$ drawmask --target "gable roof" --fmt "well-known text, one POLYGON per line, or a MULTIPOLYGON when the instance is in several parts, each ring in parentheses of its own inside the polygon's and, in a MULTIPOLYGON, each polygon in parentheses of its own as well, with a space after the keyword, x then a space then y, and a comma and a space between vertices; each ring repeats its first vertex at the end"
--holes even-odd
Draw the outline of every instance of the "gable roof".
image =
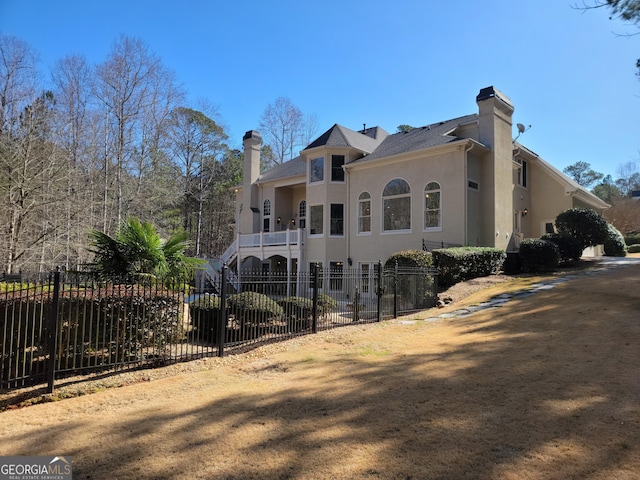
POLYGON ((560 171, 537 154, 518 142, 513 142, 514 148, 523 150, 536 159, 540 167, 548 173, 551 177, 556 179, 564 188, 566 194, 577 194, 585 202, 591 205, 595 208, 604 209, 610 208, 610 205, 560 171))
POLYGON ((279 179, 302 175, 302 176, 306 175, 306 163, 301 155, 284 163, 277 165, 265 172, 258 178, 257 183, 266 181, 279 179))
POLYGON ((371 160, 424 149, 453 142, 461 139, 452 132, 460 125, 477 120, 478 114, 471 114, 441 122, 401 132, 387 136, 377 149, 369 155, 350 163, 359 163, 371 160))
POLYGON ((365 153, 372 153, 378 146, 389 134, 380 127, 374 127, 357 132, 347 128, 338 124, 334 124, 333 126, 308 146, 304 150, 320 147, 348 147, 357 149, 365 153))

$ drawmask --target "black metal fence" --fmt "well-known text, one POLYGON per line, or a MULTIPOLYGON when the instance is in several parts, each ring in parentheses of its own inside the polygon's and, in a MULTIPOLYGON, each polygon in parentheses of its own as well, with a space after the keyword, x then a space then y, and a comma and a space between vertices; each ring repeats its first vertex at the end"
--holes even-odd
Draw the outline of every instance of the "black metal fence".
POLYGON ((195 294, 189 284, 184 282, 165 282, 148 276, 114 282, 103 282, 91 275, 55 272, 46 281, 27 283, 0 283, 0 360, 0 389, 6 390, 47 383, 47 390, 52 393, 55 380, 67 376, 106 370, 159 365, 236 352, 262 344, 344 325, 372 322, 431 307, 437 302, 437 276, 434 271, 397 268, 385 271, 379 263, 372 270, 352 269, 335 270, 316 268, 304 273, 270 272, 241 272, 239 292, 227 279, 227 269, 223 270, 217 295, 195 294))

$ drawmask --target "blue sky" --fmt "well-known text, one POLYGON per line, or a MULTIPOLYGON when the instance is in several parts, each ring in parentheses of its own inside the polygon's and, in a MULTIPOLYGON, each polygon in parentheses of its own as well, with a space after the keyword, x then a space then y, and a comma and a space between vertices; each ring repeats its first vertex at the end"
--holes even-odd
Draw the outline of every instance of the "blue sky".
POLYGON ((608 17, 608 10, 577 11, 573 0, 457 0, 406 0, 402 2, 375 0, 272 1, 136 0, 86 1, 0 0, 0 32, 23 39, 39 52, 45 82, 52 63, 70 54, 82 54, 94 65, 105 60, 113 43, 123 34, 142 39, 183 84, 192 99, 206 98, 217 106, 233 147, 239 147, 245 131, 257 128, 263 109, 281 95, 287 97, 306 114, 315 114, 319 121, 318 135, 337 123, 353 129, 377 125, 393 133, 400 124, 420 126, 476 112, 475 96, 481 88, 492 85, 504 92, 515 105, 514 122, 532 126, 519 140, 559 169, 581 160, 590 163, 593 168, 616 178, 619 165, 640 159, 640 82, 635 75, 634 61, 640 56, 640 36, 624 37, 617 35, 636 30, 608 17))

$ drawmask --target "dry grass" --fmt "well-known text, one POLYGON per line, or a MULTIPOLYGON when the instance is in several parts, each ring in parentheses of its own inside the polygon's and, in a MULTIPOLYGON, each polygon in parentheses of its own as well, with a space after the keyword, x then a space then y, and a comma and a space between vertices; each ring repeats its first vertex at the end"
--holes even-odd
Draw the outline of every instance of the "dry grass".
MULTIPOLYGON (((296 340, 292 350, 275 349, 243 361, 213 364, 206 370, 100 392, 91 395, 0 413, 0 455, 72 455, 75 479, 467 479, 637 479, 640 468, 640 381, 640 268, 630 265, 602 275, 581 277, 548 290, 469 317, 409 324, 394 322, 344 328, 296 340)), ((476 303, 502 289, 519 289, 519 284, 511 282, 474 293, 468 300, 476 303)))

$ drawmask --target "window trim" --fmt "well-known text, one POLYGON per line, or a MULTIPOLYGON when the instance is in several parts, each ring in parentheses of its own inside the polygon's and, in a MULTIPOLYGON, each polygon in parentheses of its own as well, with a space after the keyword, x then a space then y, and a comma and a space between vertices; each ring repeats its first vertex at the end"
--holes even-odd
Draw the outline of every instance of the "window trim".
POLYGON ((299 216, 298 224, 299 228, 306 228, 307 210, 307 204, 306 199, 304 199, 299 202, 298 211, 298 218, 299 216))
POLYGON ((262 218, 262 232, 271 232, 271 203, 270 199, 266 199, 263 201, 262 218))
POLYGON ((345 238, 345 203, 329 203, 329 237, 338 238, 345 238), (332 216, 332 210, 334 206, 342 206, 342 233, 332 233, 333 223, 334 218, 332 216))
POLYGON ((330 175, 330 182, 333 183, 342 184, 346 182, 346 177, 344 169, 342 168, 346 163, 346 155, 331 154, 330 175), (334 157, 342 157, 342 163, 339 169, 341 173, 342 179, 338 180, 334 179, 334 171, 339 170, 335 168, 333 163, 334 157))
POLYGON ((308 168, 308 185, 318 185, 324 183, 325 179, 325 160, 324 156, 320 156, 322 157, 318 157, 310 159, 308 163, 309 167, 308 168), (322 178, 319 180, 313 180, 312 178, 313 166, 313 162, 322 160, 322 178))
POLYGON ((400 177, 395 177, 384 185, 382 192, 381 200, 382 204, 382 210, 381 214, 382 216, 381 235, 398 234, 403 234, 412 233, 412 190, 408 181, 400 177), (403 199, 404 198, 409 198, 409 211, 408 218, 409 228, 385 230, 385 200, 403 199), (384 192, 390 183, 399 180, 406 184, 408 188, 408 193, 404 193, 385 197, 384 192))
POLYGON ((357 202, 357 235, 364 236, 370 236, 372 233, 372 223, 371 225, 372 213, 371 211, 372 207, 372 199, 371 195, 368 191, 364 191, 359 194, 357 202), (369 202, 369 215, 361 215, 361 203, 369 202), (369 218, 369 230, 361 230, 360 226, 361 226, 360 220, 364 218, 369 218), (369 196, 365 198, 360 198, 365 194, 369 196))
POLYGON ((307 208, 308 208, 309 220, 308 237, 313 238, 319 238, 324 237, 324 204, 318 203, 319 204, 308 205, 307 208), (312 214, 312 210, 317 207, 321 208, 321 221, 322 233, 312 233, 312 221, 313 219, 312 214))
MULTIPOLYGON (((427 182, 423 191, 423 198, 425 202, 423 205, 423 232, 439 232, 443 230, 442 225, 442 210, 443 212, 442 203, 442 187, 440 182, 436 181, 427 182), (436 226, 426 226, 426 215, 427 211, 426 198, 426 192, 437 192, 439 196, 438 216, 439 224, 436 226), (433 184, 437 184, 439 188, 427 190, 427 187, 433 184)), ((436 209, 430 209, 434 211, 436 209)))

